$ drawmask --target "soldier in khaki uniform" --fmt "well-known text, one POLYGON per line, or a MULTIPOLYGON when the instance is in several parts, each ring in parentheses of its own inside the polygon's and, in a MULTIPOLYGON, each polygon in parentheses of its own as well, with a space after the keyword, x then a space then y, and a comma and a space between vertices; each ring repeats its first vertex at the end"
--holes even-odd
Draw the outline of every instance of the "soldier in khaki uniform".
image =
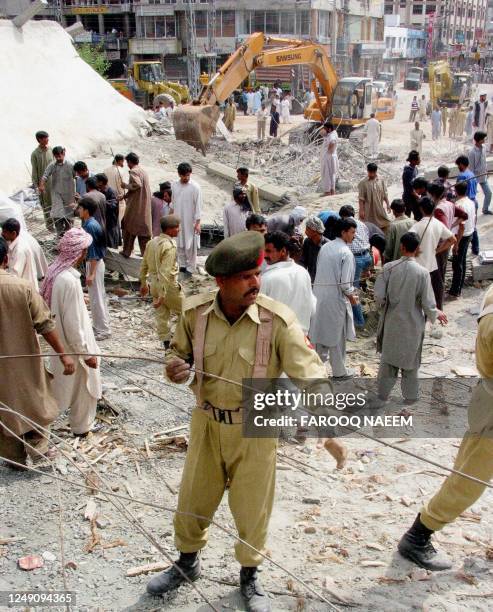
MULTIPOLYGON (((487 482, 493 477, 493 293, 493 285, 487 292, 479 313, 479 323, 476 344, 476 363, 481 379, 473 392, 468 412, 469 428, 463 439, 454 464, 454 469, 487 482)), ((480 498, 486 486, 452 473, 446 479, 440 489, 418 514, 413 524, 399 542, 398 549, 403 556, 429 570, 446 570, 453 566, 444 552, 436 551, 431 542, 431 535, 456 519, 480 498)))
POLYGON ((150 280, 150 290, 155 310, 158 336, 165 348, 169 348, 170 340, 169 335, 170 331, 169 320, 172 312, 181 313, 183 302, 183 294, 177 279, 178 272, 177 255, 177 248, 173 239, 179 234, 180 220, 176 215, 169 215, 161 218, 161 227, 162 233, 147 243, 141 267, 140 278, 141 287, 140 292, 143 297, 148 294, 147 278, 150 280))
MULTIPOLYGON (((38 131, 35 136, 39 146, 31 153, 32 179, 34 188, 37 189, 47 167, 54 159, 52 151, 48 146, 49 140, 49 134, 44 131, 38 131)), ((51 217, 51 180, 49 180, 43 193, 39 192, 39 200, 43 212, 46 228, 51 231, 53 228, 53 221, 51 217)))
MULTIPOLYGON (((242 435, 242 388, 225 380, 241 381, 251 378, 278 378, 283 371, 291 378, 304 379, 327 378, 326 370, 316 353, 308 344, 293 312, 286 306, 259 293, 264 244, 263 236, 256 232, 242 232, 224 240, 213 250, 206 262, 206 270, 215 278, 220 291, 195 296, 187 300, 166 360, 166 375, 172 382, 183 383, 188 381, 192 362, 196 370, 192 386, 197 398, 197 406, 192 414, 189 447, 184 468, 177 510, 213 518, 229 480, 228 502, 240 537, 260 551, 264 549, 274 497, 277 438, 247 438, 242 435), (222 378, 213 378, 208 373, 222 378)), ((200 577, 200 562, 197 552, 207 544, 209 521, 177 513, 174 520, 176 545, 181 557, 170 569, 151 580, 146 589, 153 595, 169 592, 185 582, 184 573, 191 581, 200 577)), ((241 591, 248 611, 267 612, 272 608, 257 578, 257 567, 264 559, 256 552, 238 541, 235 547, 236 558, 242 566, 240 576, 241 591)), ((345 448, 333 440, 335 444, 329 451, 334 455, 345 448)))

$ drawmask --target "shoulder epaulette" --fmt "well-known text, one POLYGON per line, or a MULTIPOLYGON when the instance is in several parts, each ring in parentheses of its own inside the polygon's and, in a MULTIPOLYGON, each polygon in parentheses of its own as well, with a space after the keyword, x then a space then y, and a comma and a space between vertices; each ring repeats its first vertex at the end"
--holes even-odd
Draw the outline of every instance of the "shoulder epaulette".
POLYGON ((259 294, 257 297, 257 304, 269 310, 278 316, 288 325, 296 320, 296 316, 294 312, 286 305, 263 294, 259 294))
POLYGON ((190 296, 185 299, 184 307, 184 311, 190 310, 195 308, 203 304, 205 304, 214 300, 217 293, 216 289, 215 291, 210 291, 190 296))

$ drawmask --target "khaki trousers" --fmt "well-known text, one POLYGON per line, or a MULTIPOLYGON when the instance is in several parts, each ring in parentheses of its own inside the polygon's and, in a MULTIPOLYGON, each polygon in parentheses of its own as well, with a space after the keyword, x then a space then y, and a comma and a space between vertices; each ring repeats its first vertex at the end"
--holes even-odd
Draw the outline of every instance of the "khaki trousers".
MULTIPOLYGON (((468 413, 469 428, 463 439, 454 464, 455 469, 488 482, 493 476, 493 397, 484 389, 484 383, 480 381, 473 392, 468 413)), ((444 482, 440 489, 421 511, 420 521, 429 529, 434 531, 442 529, 446 525, 452 522, 479 499, 486 487, 455 474, 451 474, 444 482)))
MULTIPOLYGON (((178 284, 176 287, 172 286, 166 289, 165 303, 155 309, 155 314, 158 336, 161 341, 170 340, 170 329, 169 320, 172 312, 173 313, 181 314, 184 298, 181 288, 178 284)), ((154 297, 158 297, 156 292, 151 283, 151 295, 154 297)))
MULTIPOLYGON (((219 423, 210 418, 199 407, 192 412, 190 431, 190 441, 181 482, 178 504, 178 511, 189 512, 212 518, 222 498, 229 478, 228 502, 240 537, 257 549, 263 552, 267 536, 268 527, 274 499, 275 483, 277 439, 243 438, 241 425, 219 423)), ((207 544, 209 521, 177 513, 174 520, 176 548, 181 552, 190 553, 201 549, 207 544)), ((242 566, 257 567, 264 559, 249 547, 237 542, 235 546, 235 557, 242 566)))
MULTIPOLYGON (((0 423, 0 454, 2 458, 9 459, 18 463, 25 464, 28 455, 35 461, 41 459, 40 455, 29 447, 25 446, 24 442, 6 433, 0 423)), ((49 446, 49 440, 42 433, 32 430, 19 437, 23 438, 26 443, 31 445, 38 451, 43 454, 47 453, 49 446)))

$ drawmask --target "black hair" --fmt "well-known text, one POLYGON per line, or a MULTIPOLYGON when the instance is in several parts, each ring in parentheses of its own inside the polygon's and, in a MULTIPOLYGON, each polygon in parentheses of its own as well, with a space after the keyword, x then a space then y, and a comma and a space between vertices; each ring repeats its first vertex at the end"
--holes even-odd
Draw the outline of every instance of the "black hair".
POLYGON ((463 181, 456 183, 454 187, 455 191, 458 196, 462 196, 466 195, 468 186, 466 182, 463 181))
POLYGON ((163 192, 171 189, 171 183, 168 181, 167 181, 160 183, 159 186, 160 191, 163 192))
POLYGON ((55 156, 59 154, 65 153, 65 148, 61 146, 55 146, 52 150, 53 155, 55 156))
POLYGON ((14 218, 10 218, 3 222, 2 227, 5 231, 11 232, 15 232, 19 235, 21 227, 19 221, 14 218))
POLYGON ((415 189, 423 188, 428 191, 428 182, 425 178, 421 177, 416 177, 412 182, 412 187, 415 189))
POLYGON ((248 216, 245 223, 246 225, 247 231, 253 225, 266 225, 266 219, 264 216, 255 213, 248 216))
POLYGON ((400 240, 400 244, 404 247, 406 251, 410 253, 414 253, 417 249, 420 243, 420 238, 415 232, 409 231, 402 236, 400 240))
POLYGON ((378 166, 376 163, 372 162, 369 162, 367 166, 367 171, 370 172, 377 172, 378 168, 378 166))
POLYGON ((114 165, 116 162, 123 161, 125 159, 123 155, 121 154, 116 154, 114 158, 113 163, 114 165))
POLYGON ((73 167, 74 171, 75 172, 79 172, 87 170, 88 168, 86 163, 82 161, 76 161, 73 167))
POLYGON ((89 190, 93 190, 97 189, 97 182, 96 177, 89 177, 85 182, 86 188, 89 190))
POLYGON ((323 124, 323 126, 324 128, 329 129, 333 131, 334 129, 334 124, 332 122, 328 121, 323 124))
POLYGON ((456 165, 463 165, 467 167, 469 166, 469 160, 467 156, 463 155, 462 155, 458 157, 455 162, 456 165))
POLYGON ((450 172, 449 168, 446 166, 439 166, 437 170, 437 173, 438 177, 443 178, 445 178, 449 176, 450 172))
POLYGON ((249 174, 249 169, 246 167, 239 167, 238 169, 237 167, 237 172, 241 173, 240 174, 248 176, 249 174))
POLYGON ((188 174, 192 172, 192 166, 187 162, 183 162, 178 165, 177 170, 178 174, 181 176, 188 174))
POLYGON ((433 182, 433 183, 429 184, 428 189, 428 193, 433 197, 437 199, 441 199, 443 196, 445 192, 445 187, 441 184, 433 182))
POLYGON ((290 236, 284 232, 280 231, 273 231, 265 234, 265 244, 271 244, 279 251, 284 247, 289 253, 290 243, 290 236))
MULTIPOLYGON (((101 182, 105 185, 109 184, 108 183, 108 179, 105 173, 99 173, 94 177, 97 182, 101 182)), ((87 179, 86 184, 87 187, 87 184, 90 179, 87 179)))
POLYGON ((476 133, 475 131, 473 138, 475 142, 478 142, 486 139, 487 135, 485 132, 481 131, 477 131, 476 133))
POLYGON ((78 202, 78 206, 88 211, 88 212, 91 217, 94 216, 95 212, 96 212, 98 207, 95 201, 91 198, 88 198, 84 197, 78 202))
POLYGON ((420 158, 419 152, 415 150, 413 150, 409 152, 407 160, 408 162, 415 161, 419 160, 420 158))
POLYGON ((427 216, 431 215, 432 214, 435 207, 435 205, 431 199, 431 198, 425 196, 420 199, 419 205, 423 213, 427 216))
POLYGON ((39 142, 41 139, 50 137, 49 136, 49 134, 45 131, 37 131, 35 135, 36 140, 39 142))
POLYGON ((395 213, 402 214, 405 210, 406 208, 404 202, 400 198, 398 199, 394 199, 391 204, 390 209, 395 213))
POLYGON ((338 213, 341 218, 350 218, 355 216, 355 210, 353 206, 351 205, 344 205, 339 209, 339 213, 338 213))
POLYGON ((352 218, 349 217, 344 219, 342 218, 337 221, 335 229, 336 237, 341 237, 343 232, 348 230, 352 228, 357 228, 356 221, 352 218))
POLYGON ((2 264, 5 260, 8 254, 8 244, 6 240, 1 236, 0 237, 0 264, 2 264))
POLYGON ((139 163, 139 158, 136 153, 131 152, 127 154, 125 158, 126 161, 136 165, 140 164, 139 163))

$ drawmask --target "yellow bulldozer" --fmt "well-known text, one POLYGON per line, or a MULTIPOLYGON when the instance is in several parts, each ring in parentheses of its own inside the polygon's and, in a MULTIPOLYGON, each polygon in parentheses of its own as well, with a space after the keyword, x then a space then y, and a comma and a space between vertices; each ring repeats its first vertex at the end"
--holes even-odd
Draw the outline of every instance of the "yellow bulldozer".
MULTIPOLYGON (((171 95, 176 104, 187 103, 190 99, 188 87, 171 81, 166 80, 161 62, 157 61, 149 61, 145 62, 134 62, 129 72, 135 83, 137 93, 141 92, 146 99, 147 104, 152 105, 156 97, 163 94, 171 95)), ((110 79, 110 84, 123 95, 133 101, 137 102, 135 94, 128 85, 128 79, 120 78, 122 79, 110 79)))
POLYGON ((305 117, 313 122, 321 122, 333 118, 339 132, 343 135, 349 135, 352 129, 363 124, 369 119, 373 111, 380 120, 393 118, 395 111, 393 98, 378 98, 373 88, 371 79, 360 78, 339 80, 325 48, 321 45, 310 41, 287 39, 267 36, 260 31, 249 36, 245 41, 227 60, 213 77, 203 86, 199 97, 190 104, 180 106, 173 114, 173 124, 176 138, 184 141, 205 153, 206 145, 214 132, 220 115, 219 105, 228 99, 236 88, 258 67, 270 67, 302 65, 309 66, 314 76, 311 86, 315 99, 305 110, 305 117), (333 101, 338 103, 333 108, 333 101), (352 106, 356 101, 356 109, 352 106))
POLYGON ((470 74, 457 72, 453 73, 448 62, 444 60, 441 61, 431 62, 428 67, 430 94, 430 100, 434 108, 437 105, 444 105, 450 107, 465 104, 469 102, 472 94, 472 78, 470 74))

